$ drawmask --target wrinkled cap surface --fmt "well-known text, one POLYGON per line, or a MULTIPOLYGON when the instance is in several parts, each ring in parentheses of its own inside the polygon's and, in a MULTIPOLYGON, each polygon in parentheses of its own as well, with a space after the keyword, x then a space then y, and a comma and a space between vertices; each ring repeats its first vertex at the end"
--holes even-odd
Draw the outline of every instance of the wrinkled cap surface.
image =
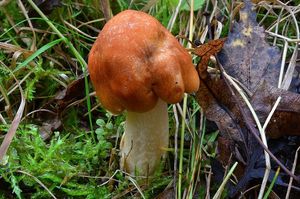
POLYGON ((111 19, 104 27, 98 36, 90 52, 88 62, 90 76, 98 97, 103 106, 112 113, 118 114, 125 110, 137 112, 143 112, 151 110, 156 104, 158 97, 168 103, 176 103, 183 99, 184 92, 188 93, 197 91, 199 84, 199 77, 192 63, 191 57, 188 53, 179 43, 173 35, 159 23, 156 19, 149 15, 139 11, 128 10, 120 13, 111 19))

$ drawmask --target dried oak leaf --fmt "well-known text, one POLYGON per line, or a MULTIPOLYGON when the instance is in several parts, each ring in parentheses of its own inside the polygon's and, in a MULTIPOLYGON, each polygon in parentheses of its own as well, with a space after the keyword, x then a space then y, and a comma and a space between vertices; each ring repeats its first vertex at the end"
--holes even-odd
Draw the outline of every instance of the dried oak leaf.
POLYGON ((281 56, 280 50, 276 47, 270 46, 265 40, 264 28, 258 26, 256 19, 256 13, 252 11, 252 5, 250 2, 246 2, 244 8, 240 10, 240 19, 239 23, 235 23, 232 30, 227 39, 222 50, 218 55, 220 61, 227 73, 238 80, 251 91, 254 92, 257 86, 262 80, 266 80, 270 84, 276 86, 278 82, 279 72, 280 72, 281 56))
MULTIPOLYGON (((219 53, 219 59, 227 72, 237 79, 251 91, 256 93, 252 97, 251 101, 263 123, 278 96, 284 96, 267 130, 272 138, 282 135, 299 135, 298 126, 297 122, 299 117, 299 112, 298 107, 300 103, 298 95, 290 92, 280 90, 272 86, 276 85, 278 77, 280 61, 280 55, 278 49, 274 47, 270 47, 265 41, 265 36, 261 27, 259 27, 255 21, 255 14, 251 9, 251 4, 248 3, 241 11, 241 21, 235 24, 227 40, 221 53, 219 53), (260 86, 257 92, 254 91, 260 86)), ((239 127, 241 127, 240 120, 242 119, 236 111, 235 102, 222 79, 215 79, 211 76, 203 82, 197 94, 199 104, 203 107, 208 119, 215 121, 223 134, 227 137, 232 137, 236 142, 241 140, 239 127)))
MULTIPOLYGON (((278 81, 281 58, 279 50, 275 47, 269 46, 265 40, 265 36, 263 28, 258 26, 255 13, 252 9, 252 5, 249 1, 245 1, 245 5, 240 11, 240 21, 234 24, 232 32, 230 32, 221 52, 217 56, 220 63, 224 68, 226 72, 239 81, 242 86, 248 90, 249 98, 260 119, 261 123, 264 122, 278 96, 283 96, 282 100, 269 125, 267 131, 271 137, 295 134, 300 132, 300 125, 297 124, 300 118, 299 113, 300 100, 299 95, 286 91, 275 88, 278 81)), ((201 78, 200 88, 197 94, 197 101, 203 109, 207 118, 216 122, 222 136, 234 143, 231 147, 240 150, 238 155, 235 151, 232 151, 234 158, 238 159, 240 153, 245 163, 245 172, 236 186, 230 192, 231 197, 245 189, 249 181, 254 178, 250 174, 255 172, 255 167, 262 153, 262 149, 251 133, 255 124, 251 115, 247 107, 244 102, 236 92, 235 97, 223 78, 209 72, 206 79, 201 78), (247 115, 242 117, 241 110, 247 115)))

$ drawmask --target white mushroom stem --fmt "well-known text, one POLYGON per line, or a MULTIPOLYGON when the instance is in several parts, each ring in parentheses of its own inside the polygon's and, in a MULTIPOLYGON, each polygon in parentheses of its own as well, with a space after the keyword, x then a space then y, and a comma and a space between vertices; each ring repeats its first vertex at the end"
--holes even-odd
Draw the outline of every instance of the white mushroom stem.
POLYGON ((151 110, 147 112, 143 113, 127 112, 126 119, 125 128, 125 132, 122 138, 120 146, 121 160, 121 168, 130 173, 134 175, 144 176, 148 176, 152 174, 160 163, 162 158, 164 158, 166 149, 168 146, 169 135, 168 112, 168 108, 167 103, 159 99, 155 107, 151 110))

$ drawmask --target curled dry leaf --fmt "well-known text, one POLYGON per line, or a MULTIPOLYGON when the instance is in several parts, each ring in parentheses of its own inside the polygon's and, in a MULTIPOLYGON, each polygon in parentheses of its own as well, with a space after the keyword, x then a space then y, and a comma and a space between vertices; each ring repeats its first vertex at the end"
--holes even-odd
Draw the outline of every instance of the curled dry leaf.
MULTIPOLYGON (((278 48, 270 46, 265 40, 264 28, 258 26, 256 19, 256 14, 253 10, 251 2, 245 0, 245 5, 240 11, 240 22, 234 23, 232 31, 230 32, 221 52, 217 56, 219 62, 223 67, 226 73, 230 75, 238 81, 240 86, 245 89, 245 91, 262 124, 266 119, 278 97, 282 95, 282 99, 273 116, 266 131, 269 137, 276 138, 286 135, 300 135, 300 126, 299 122, 300 118, 300 95, 287 91, 276 88, 279 77, 281 58, 281 54, 278 48)), ((244 174, 235 188, 230 191, 231 197, 237 193, 244 190, 249 182, 254 177, 249 174, 255 173, 257 164, 263 152, 262 148, 254 138, 253 134, 253 127, 255 127, 255 123, 245 103, 237 92, 221 77, 215 74, 206 72, 206 76, 201 75, 202 71, 200 69, 200 87, 197 93, 197 101, 203 109, 207 119, 215 121, 223 137, 229 141, 226 143, 234 143, 228 148, 233 148, 236 150, 230 150, 234 159, 239 160, 242 165, 245 162, 244 174), (250 129, 249 124, 252 126, 250 129)), ((207 66, 201 66, 202 70, 207 66)))
MULTIPOLYGON (((268 136, 275 138, 284 135, 299 135, 300 130, 297 124, 293 125, 294 129, 287 130, 285 126, 289 126, 288 122, 296 120, 298 112, 296 107, 300 102, 298 95, 291 92, 281 90, 276 88, 278 80, 281 60, 279 48, 271 47, 265 40, 265 36, 263 28, 257 25, 255 13, 251 9, 251 4, 247 4, 240 12, 240 22, 234 24, 232 32, 229 35, 222 50, 218 55, 218 57, 226 72, 236 79, 248 90, 249 97, 258 115, 261 119, 265 119, 273 106, 276 99, 280 96, 284 96, 283 99, 275 113, 274 118, 269 126, 268 136), (274 121, 277 121, 275 125, 274 121)), ((208 119, 215 121, 222 133, 229 137, 233 137, 237 141, 242 141, 241 137, 238 135, 240 131, 236 125, 242 120, 238 111, 235 103, 229 90, 227 89, 223 79, 217 78, 211 74, 205 79, 201 79, 202 83, 197 94, 198 101, 204 110, 208 119)))
POLYGON ((223 39, 212 40, 207 43, 204 44, 194 48, 192 51, 194 54, 200 57, 201 57, 201 61, 198 63, 197 68, 199 74, 201 79, 206 79, 207 75, 207 71, 208 63, 210 59, 211 56, 214 55, 219 52, 222 48, 225 41, 225 38, 221 38, 223 39))

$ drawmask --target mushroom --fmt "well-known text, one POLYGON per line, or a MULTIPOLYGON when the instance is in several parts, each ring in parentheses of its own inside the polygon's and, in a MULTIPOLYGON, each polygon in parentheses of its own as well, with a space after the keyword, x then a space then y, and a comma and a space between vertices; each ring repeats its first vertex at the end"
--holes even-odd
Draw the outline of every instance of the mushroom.
POLYGON ((93 45, 89 55, 88 64, 90 76, 98 97, 103 107, 114 114, 120 114, 126 110, 125 132, 121 140, 120 147, 121 160, 120 165, 122 169, 132 174, 138 174, 142 176, 147 176, 152 174, 160 163, 161 159, 165 156, 165 150, 168 146, 169 133, 168 116, 168 108, 167 103, 173 104, 181 101, 186 91, 188 93, 197 91, 199 84, 199 78, 192 62, 190 54, 181 46, 174 36, 153 17, 143 12, 131 10, 127 10, 118 14, 106 23, 93 45))

